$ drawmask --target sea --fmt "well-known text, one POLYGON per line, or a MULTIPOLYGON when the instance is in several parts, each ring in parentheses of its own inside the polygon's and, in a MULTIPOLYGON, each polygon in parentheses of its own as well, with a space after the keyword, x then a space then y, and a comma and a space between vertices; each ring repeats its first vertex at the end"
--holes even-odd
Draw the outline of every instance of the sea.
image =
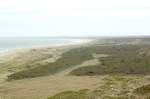
POLYGON ((4 52, 20 48, 40 47, 47 46, 53 46, 62 45, 69 44, 73 42, 73 40, 69 38, 60 38, 44 37, 0 37, 0 53, 3 52, 4 52))

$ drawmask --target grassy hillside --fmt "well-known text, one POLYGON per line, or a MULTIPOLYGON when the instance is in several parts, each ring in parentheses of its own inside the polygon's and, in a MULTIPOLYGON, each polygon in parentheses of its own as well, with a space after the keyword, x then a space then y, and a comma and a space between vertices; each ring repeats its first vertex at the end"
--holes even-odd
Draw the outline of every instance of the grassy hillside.
MULTIPOLYGON (((76 75, 80 76, 87 75, 96 75, 113 74, 139 74, 146 75, 150 74, 150 55, 147 55, 148 52, 142 52, 141 49, 147 49, 147 47, 146 46, 142 46, 140 47, 139 45, 135 46, 137 45, 119 45, 115 48, 111 49, 112 53, 109 52, 110 56, 105 57, 101 58, 99 58, 99 60, 101 63, 101 64, 94 66, 92 66, 82 67, 75 70, 70 73, 72 75, 76 75), (115 51, 119 50, 118 51, 118 52, 115 51)), ((106 54, 108 54, 107 52, 106 54)))
POLYGON ((72 67, 78 64, 80 64, 84 61, 89 59, 93 59, 92 58, 91 52, 90 54, 85 48, 76 48, 64 53, 63 55, 62 53, 62 57, 55 62, 53 63, 49 63, 45 65, 44 63, 42 66, 42 64, 34 68, 21 71, 13 74, 7 77, 10 79, 18 79, 29 78, 41 76, 45 76, 47 75, 54 74, 61 71, 66 69, 67 68, 72 67))
POLYGON ((82 89, 84 90, 76 91, 66 91, 55 95, 55 96, 48 98, 49 99, 87 99, 88 97, 87 98, 88 93, 87 95, 88 89, 82 89))
MULTIPOLYGON (((149 58, 150 60, 149 49, 150 49, 149 45, 146 44, 148 43, 136 44, 128 44, 128 39, 126 43, 125 42, 125 41, 119 42, 121 41, 112 40, 113 44, 110 44, 110 42, 108 42, 104 45, 100 43, 100 41, 95 42, 97 43, 93 43, 93 45, 85 46, 78 48, 72 49, 62 54, 62 57, 55 62, 53 63, 43 64, 39 64, 34 68, 29 69, 18 72, 13 74, 8 77, 10 79, 19 79, 36 77, 41 76, 51 75, 59 72, 71 67, 73 67, 82 63, 87 60, 95 58, 93 56, 93 54, 103 54, 110 55, 107 57, 99 57, 98 59, 102 63, 96 66, 92 66, 82 67, 72 71, 70 74, 73 75, 88 75, 115 74, 144 74, 149 74, 150 72, 150 63, 149 58)), ((131 43, 134 42, 133 40, 131 43)))
POLYGON ((84 89, 77 91, 68 91, 62 92, 48 98, 46 99, 150 99, 150 95, 149 94, 150 90, 149 85, 145 85, 143 86, 139 83, 143 83, 141 82, 145 80, 143 78, 139 76, 140 77, 134 76, 116 76, 112 75, 114 76, 107 76, 103 79, 103 83, 99 84, 99 87, 97 87, 93 89, 84 89))
POLYGON ((67 50, 63 51, 55 49, 53 52, 51 49, 42 50, 42 51, 33 50, 29 53, 19 54, 20 55, 5 63, 0 64, 1 68, 10 67, 5 69, 13 72, 8 77, 9 82, 3 85, 0 85, 0 95, 4 96, 12 97, 16 97, 13 99, 30 99, 31 96, 34 99, 46 99, 44 98, 51 99, 150 99, 150 87, 149 83, 150 79, 150 38, 108 38, 104 39, 96 39, 96 41, 91 44, 87 44, 83 46, 81 45, 76 47, 70 48, 67 50), (56 60, 51 62, 51 58, 56 60), (25 56, 27 57, 21 57, 21 55, 25 56), (28 79, 32 77, 34 79, 28 79))

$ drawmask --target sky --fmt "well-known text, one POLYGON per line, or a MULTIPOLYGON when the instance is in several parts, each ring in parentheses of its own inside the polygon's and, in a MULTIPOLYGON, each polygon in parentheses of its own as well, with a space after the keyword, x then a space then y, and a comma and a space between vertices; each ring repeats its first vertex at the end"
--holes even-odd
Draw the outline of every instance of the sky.
POLYGON ((0 0, 0 37, 7 36, 11 37, 12 36, 122 36, 145 35, 150 35, 150 0, 0 0))

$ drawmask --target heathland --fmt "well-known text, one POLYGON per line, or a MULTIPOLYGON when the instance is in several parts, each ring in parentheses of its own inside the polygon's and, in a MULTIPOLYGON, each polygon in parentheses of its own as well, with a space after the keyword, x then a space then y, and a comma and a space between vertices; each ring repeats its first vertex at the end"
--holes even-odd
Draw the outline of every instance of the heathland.
POLYGON ((26 49, 14 52, 0 57, 1 62, 0 63, 0 96, 5 99, 150 99, 150 43, 150 37, 114 37, 112 38, 87 38, 92 40, 91 42, 75 45, 71 45, 58 47, 38 48, 26 49))

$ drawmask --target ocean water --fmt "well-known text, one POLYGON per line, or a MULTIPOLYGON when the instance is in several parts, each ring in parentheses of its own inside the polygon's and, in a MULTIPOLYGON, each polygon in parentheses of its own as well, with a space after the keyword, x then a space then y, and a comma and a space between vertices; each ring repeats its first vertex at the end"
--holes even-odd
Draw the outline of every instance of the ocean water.
POLYGON ((0 38, 0 52, 10 51, 11 50, 19 48, 26 48, 35 47, 50 46, 61 45, 65 44, 69 44, 73 41, 71 39, 61 38, 48 38, 44 37, 38 38, 40 37, 36 38, 37 37, 21 38, 22 37, 18 38, 20 37, 14 38, 9 38, 11 37, 7 38, 6 37, 4 38, 0 38))

